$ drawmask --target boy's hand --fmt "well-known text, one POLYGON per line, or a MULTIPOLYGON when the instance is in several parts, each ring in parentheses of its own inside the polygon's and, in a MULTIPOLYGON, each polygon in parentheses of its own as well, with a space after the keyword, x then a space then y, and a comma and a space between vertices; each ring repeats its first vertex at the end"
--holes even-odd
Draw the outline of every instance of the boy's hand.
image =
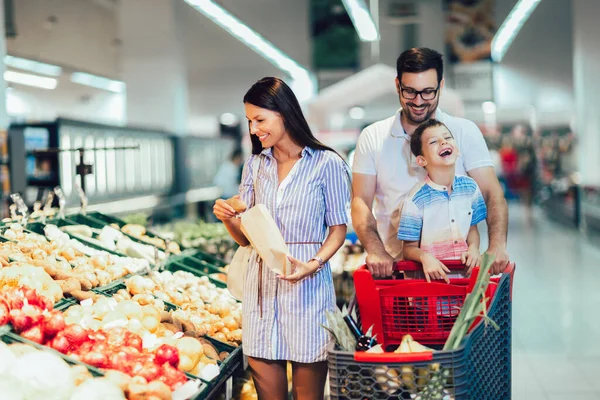
POLYGON ((443 280, 447 283, 449 283, 449 279, 446 274, 451 272, 445 265, 430 254, 427 253, 423 255, 421 260, 422 262, 424 274, 427 282, 431 282, 431 279, 438 280, 443 280))
POLYGON ((478 248, 474 247, 469 247, 467 252, 462 253, 461 258, 461 262, 467 267, 466 274, 468 276, 470 275, 472 268, 479 265, 481 260, 481 255, 478 248))

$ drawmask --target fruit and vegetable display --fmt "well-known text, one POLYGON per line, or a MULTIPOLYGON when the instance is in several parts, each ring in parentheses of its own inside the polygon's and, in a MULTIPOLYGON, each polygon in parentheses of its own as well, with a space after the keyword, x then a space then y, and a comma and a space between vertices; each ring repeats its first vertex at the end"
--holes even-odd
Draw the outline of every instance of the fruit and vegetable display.
POLYGON ((0 263, 4 268, 0 269, 0 282, 11 284, 18 282, 38 290, 55 301, 66 295, 82 300, 89 297, 89 291, 94 288, 105 285, 130 274, 147 270, 150 264, 145 260, 128 257, 123 257, 101 250, 97 250, 71 238, 53 225, 47 225, 44 230, 47 236, 25 231, 19 224, 13 224, 0 230, 0 234, 12 241, 0 243, 0 263))
MULTIPOLYGON (((241 303, 232 298, 224 287, 200 271, 171 270, 170 256, 179 252, 163 251, 165 258, 155 266, 139 247, 127 250, 125 243, 159 248, 158 242, 149 246, 132 239, 128 236, 143 238, 144 232, 134 225, 117 229, 108 225, 101 228, 72 223, 68 220, 52 220, 45 224, 37 223, 33 232, 15 223, 0 227, 0 340, 7 342, 0 350, 16 345, 3 340, 6 331, 41 353, 40 349, 52 349, 60 353, 48 353, 69 370, 79 370, 82 376, 63 384, 67 389, 47 399, 81 399, 73 396, 87 386, 103 394, 102 384, 119 392, 119 396, 101 398, 148 399, 169 399, 202 398, 203 388, 213 389, 212 382, 223 382, 241 361, 241 303), (83 378, 83 369, 91 376, 83 378)), ((10 374, 1 373, 3 365, 0 359, 0 387, 7 382, 20 379, 10 374)), ((31 395, 27 392, 14 399, 43 398, 31 395)), ((175 242, 162 241, 170 247, 175 242)))
POLYGON ((165 225, 154 227, 161 235, 173 237, 175 241, 188 248, 196 248, 211 254, 214 254, 228 262, 232 259, 234 253, 238 246, 229 234, 225 227, 222 223, 210 223, 199 220, 195 222, 181 221, 165 225))
POLYGON ((226 289, 217 287, 206 277, 198 277, 188 272, 182 271, 173 272, 168 271, 150 273, 146 276, 133 276, 125 281, 129 295, 135 296, 151 295, 181 307, 173 312, 173 316, 185 321, 189 321, 191 325, 189 330, 200 336, 208 335, 216 339, 236 346, 240 344, 242 339, 241 322, 241 304, 232 297, 226 289))

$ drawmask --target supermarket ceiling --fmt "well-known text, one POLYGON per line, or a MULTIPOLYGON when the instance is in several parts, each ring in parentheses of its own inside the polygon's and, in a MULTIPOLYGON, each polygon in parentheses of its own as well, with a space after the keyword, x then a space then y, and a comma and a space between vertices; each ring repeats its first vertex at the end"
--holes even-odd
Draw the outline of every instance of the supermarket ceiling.
MULTIPOLYGON (((125 38, 119 36, 119 4, 124 1, 139 2, 141 11, 150 2, 173 1, 178 9, 177 18, 181 32, 181 42, 189 92, 190 120, 202 121, 229 111, 243 117, 241 98, 252 83, 264 76, 272 75, 283 76, 282 72, 216 24, 181 0, 14 0, 16 36, 6 41, 9 54, 46 62, 122 80, 121 69, 125 38)), ((568 8, 563 5, 563 0, 545 0, 522 31, 503 62, 508 71, 527 81, 543 80, 545 86, 556 86, 560 93, 571 91, 572 81, 570 70, 554 59, 570 60, 570 25, 548 32, 546 22, 561 17, 568 8), (547 54, 544 71, 538 71, 539 61, 527 59, 531 52, 529 44, 553 35, 561 39, 559 51, 547 54)), ((214 0, 300 64, 311 67, 314 44, 310 40, 309 0, 214 0)), ((399 50, 414 45, 424 45, 439 49, 445 49, 443 0, 418 0, 421 16, 415 20, 412 42, 401 20, 388 16, 390 4, 407 2, 411 0, 380 0, 380 15, 379 28, 381 37, 376 53, 370 44, 360 45, 357 57, 359 65, 367 66, 379 63, 394 66, 399 50), (441 21, 433 25, 429 21, 441 21)), ((364 107, 365 115, 363 121, 349 121, 355 127, 394 112, 398 106, 397 96, 392 92, 372 100, 367 104, 355 104, 364 107)), ((501 24, 518 0, 496 0, 495 19, 501 24)), ((530 85, 525 96, 518 97, 528 104, 548 96, 530 85)), ((74 98, 86 98, 85 89, 77 88, 74 98)), ((340 79, 339 75, 330 82, 320 82, 321 88, 340 79)), ((99 92, 89 88, 88 96, 100 96, 99 92)), ((342 71, 347 77, 358 69, 342 71)), ((504 91, 508 93, 513 89, 507 86, 504 91)))

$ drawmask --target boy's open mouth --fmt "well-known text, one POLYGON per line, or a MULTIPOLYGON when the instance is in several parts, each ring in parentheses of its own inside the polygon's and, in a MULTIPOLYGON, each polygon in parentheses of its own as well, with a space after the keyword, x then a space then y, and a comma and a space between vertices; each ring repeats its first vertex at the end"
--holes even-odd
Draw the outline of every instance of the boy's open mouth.
POLYGON ((448 149, 443 149, 439 154, 440 157, 446 157, 450 156, 453 152, 454 151, 450 148, 446 148, 448 149))

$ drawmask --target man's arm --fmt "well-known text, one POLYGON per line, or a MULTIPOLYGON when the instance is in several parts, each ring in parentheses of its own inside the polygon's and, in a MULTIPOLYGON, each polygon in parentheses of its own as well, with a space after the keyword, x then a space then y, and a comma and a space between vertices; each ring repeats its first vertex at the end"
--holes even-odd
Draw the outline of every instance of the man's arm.
POLYGON ((508 213, 507 204, 493 167, 481 167, 468 171, 469 176, 475 180, 481 191, 487 206, 487 220, 489 241, 489 245, 486 252, 495 256, 495 260, 491 270, 492 274, 502 273, 509 261, 509 256, 506 250, 506 243, 508 223, 508 213))
POLYGON ((353 226, 361 243, 367 252, 366 263, 371 273, 376 277, 392 276, 392 272, 394 259, 388 254, 378 233, 376 221, 372 213, 372 209, 376 186, 376 176, 364 174, 354 173, 352 186, 353 190, 353 197, 351 205, 351 213, 353 226))

